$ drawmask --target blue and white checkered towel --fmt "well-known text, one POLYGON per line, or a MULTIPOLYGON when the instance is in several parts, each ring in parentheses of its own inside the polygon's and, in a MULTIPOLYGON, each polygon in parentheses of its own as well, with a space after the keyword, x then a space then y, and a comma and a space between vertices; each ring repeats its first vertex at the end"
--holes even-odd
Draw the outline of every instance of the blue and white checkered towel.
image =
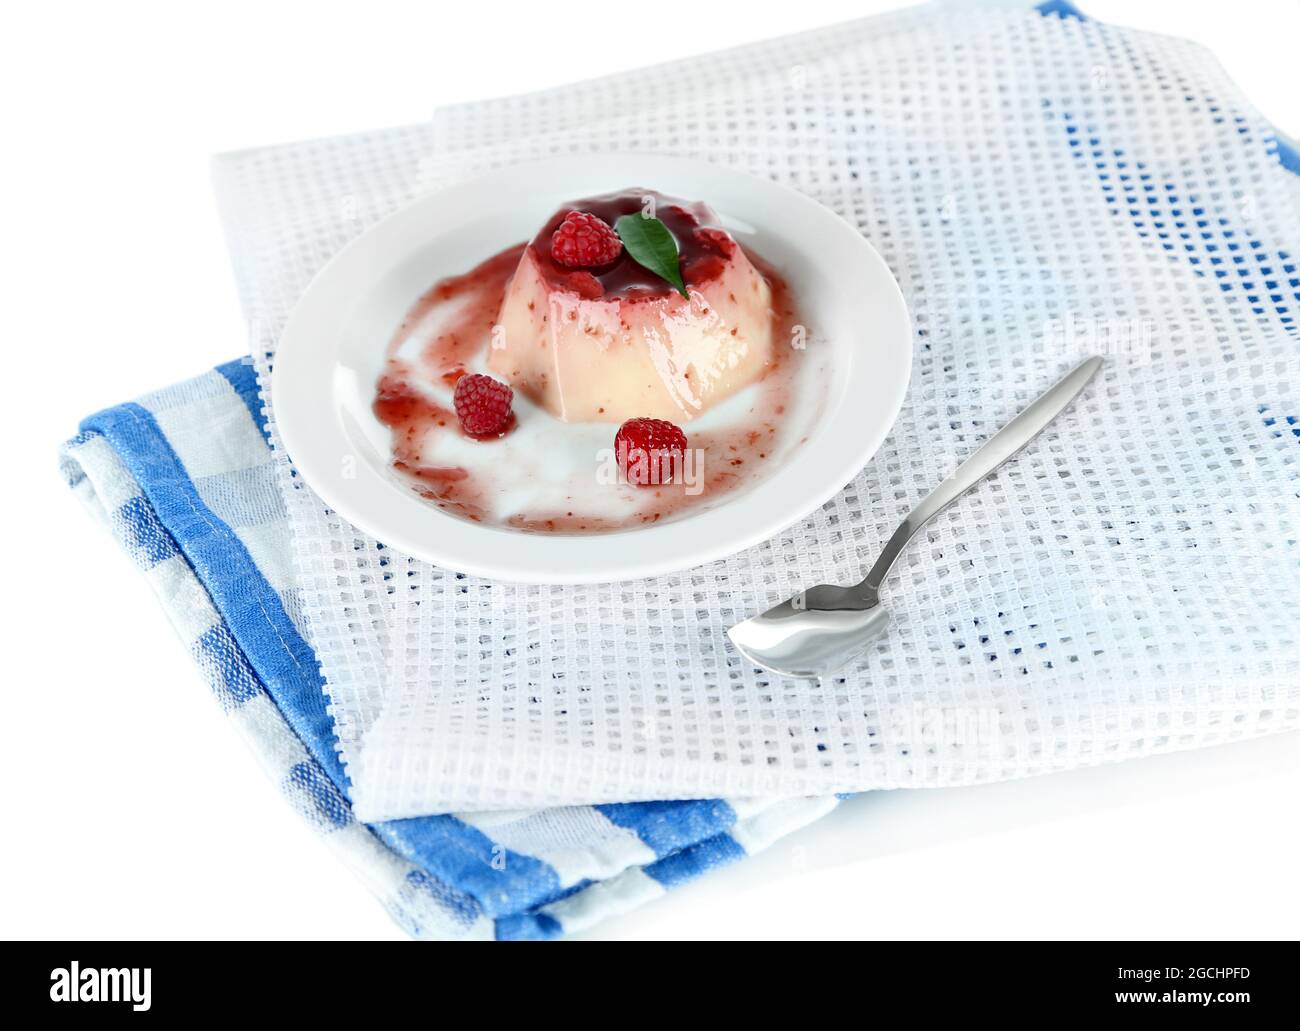
MULTIPOLYGON (((346 777, 338 759, 316 656, 304 639, 289 555, 289 527, 260 420, 256 376, 247 361, 235 361, 187 382, 101 412, 84 421, 81 433, 64 446, 62 463, 70 485, 111 531, 148 577, 224 708, 245 735, 292 803, 364 878, 403 927, 416 937, 549 938, 590 926, 602 918, 630 909, 703 872, 753 852, 835 808, 835 798, 753 801, 706 800, 578 806, 522 813, 456 814, 361 824, 352 817, 346 777)), ((1286 168, 1300 172, 1300 157, 1281 143, 1276 157, 1286 168)), ((1041 4, 1044 13, 1078 17, 1068 3, 1041 4)))
POLYGON ((246 737, 294 807, 346 858, 404 928, 416 937, 551 938, 632 908, 713 867, 741 858, 835 807, 835 799, 738 803, 716 800, 580 806, 523 813, 441 815, 365 825, 353 819, 315 656, 299 631, 289 562, 288 523, 272 468, 272 454, 255 417, 260 404, 252 365, 238 360, 184 383, 100 412, 63 448, 62 465, 72 488, 134 558, 207 677, 222 707, 246 737))

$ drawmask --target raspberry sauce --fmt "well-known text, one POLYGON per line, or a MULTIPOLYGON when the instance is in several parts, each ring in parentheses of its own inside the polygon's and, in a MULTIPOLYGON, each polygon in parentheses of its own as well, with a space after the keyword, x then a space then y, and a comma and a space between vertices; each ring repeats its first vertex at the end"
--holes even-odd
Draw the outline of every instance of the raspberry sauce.
MULTIPOLYGON (((758 381, 683 427, 694 464, 684 482, 638 487, 607 476, 601 457, 606 450, 612 459, 616 424, 563 423, 515 392, 513 427, 500 439, 471 439, 459 427, 452 400, 456 383, 464 374, 483 371, 505 290, 526 246, 538 251, 560 283, 572 272, 550 262, 546 227, 531 244, 510 247, 463 274, 439 281, 411 307, 390 343, 385 368, 376 385, 372 408, 376 419, 390 430, 393 473, 411 490, 443 510, 469 520, 527 532, 578 534, 618 531, 659 522, 691 509, 710 506, 726 495, 753 483, 797 446, 807 427, 791 417, 791 409, 813 410, 817 402, 797 399, 808 392, 807 376, 797 376, 808 357, 791 345, 799 325, 785 282, 770 266, 748 255, 771 289, 776 358, 758 381)), ((734 241, 694 230, 707 229, 708 209, 658 198, 657 214, 681 240, 687 281, 708 274, 708 260, 734 241)), ((606 297, 662 296, 673 289, 636 264, 622 259, 595 275, 606 297)), ((611 220, 640 210, 645 191, 632 191, 568 204, 552 221, 578 206, 611 220)))

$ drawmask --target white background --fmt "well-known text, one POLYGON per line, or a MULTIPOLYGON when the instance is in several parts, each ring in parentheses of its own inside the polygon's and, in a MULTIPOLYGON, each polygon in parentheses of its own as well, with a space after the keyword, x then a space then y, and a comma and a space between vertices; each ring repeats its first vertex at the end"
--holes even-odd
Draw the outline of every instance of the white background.
MULTIPOLYGON (((0 935, 51 938, 401 937, 380 907, 283 803, 224 720, 140 576, 64 490, 54 450, 86 414, 243 354, 245 337, 210 191, 207 160, 213 152, 423 120, 436 104, 543 87, 841 20, 901 4, 805 0, 792 4, 660 0, 648 20, 644 6, 621 3, 263 3, 26 5, 6 11, 0 58, 5 117, 0 170, 5 453, 10 474, 0 511, 8 554, 4 612, 0 935)), ((866 795, 764 854, 598 929, 609 937, 1293 937, 1300 924, 1295 875, 1300 754, 1289 736, 985 788, 866 795)), ((1083 9, 1103 20, 1192 37, 1209 45, 1268 118, 1294 136, 1300 133, 1295 46, 1300 37, 1300 5, 1293 1, 1094 0, 1083 9)))

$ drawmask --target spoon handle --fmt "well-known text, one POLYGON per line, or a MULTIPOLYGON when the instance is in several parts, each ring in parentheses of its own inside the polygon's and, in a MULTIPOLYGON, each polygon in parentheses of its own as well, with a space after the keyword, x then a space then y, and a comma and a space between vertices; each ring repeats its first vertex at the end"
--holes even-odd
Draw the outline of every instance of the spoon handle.
POLYGON ((1104 363, 1102 357, 1095 356, 1083 361, 990 438, 910 512, 890 538, 859 588, 875 594, 899 555, 920 528, 1023 449, 1072 403, 1104 363))

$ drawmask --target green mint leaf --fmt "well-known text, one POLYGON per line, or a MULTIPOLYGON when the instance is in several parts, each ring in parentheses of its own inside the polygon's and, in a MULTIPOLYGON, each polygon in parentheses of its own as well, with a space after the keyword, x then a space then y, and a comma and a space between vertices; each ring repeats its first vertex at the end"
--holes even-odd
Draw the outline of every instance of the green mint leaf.
POLYGON ((636 262, 673 285, 683 297, 689 297, 680 270, 680 258, 676 242, 670 231, 660 220, 637 214, 620 216, 614 227, 628 253, 636 262))

